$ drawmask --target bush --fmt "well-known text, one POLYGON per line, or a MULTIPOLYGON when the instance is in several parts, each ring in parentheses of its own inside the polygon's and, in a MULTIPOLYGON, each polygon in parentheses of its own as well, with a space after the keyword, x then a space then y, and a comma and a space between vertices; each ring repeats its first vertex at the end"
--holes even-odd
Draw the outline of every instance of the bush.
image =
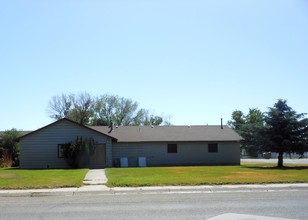
POLYGON ((77 138, 69 143, 65 144, 63 151, 63 155, 68 164, 71 168, 81 168, 89 166, 91 154, 92 156, 94 152, 94 141, 92 138, 88 138, 78 137, 77 138))
POLYGON ((13 166, 19 166, 19 146, 18 139, 22 134, 22 132, 15 129, 11 129, 6 131, 1 134, 0 143, 0 165, 3 164, 10 167, 13 166))
POLYGON ((5 149, 3 149, 2 152, 2 156, 0 166, 3 167, 8 168, 6 167, 11 167, 13 163, 12 159, 10 155, 9 150, 5 149))

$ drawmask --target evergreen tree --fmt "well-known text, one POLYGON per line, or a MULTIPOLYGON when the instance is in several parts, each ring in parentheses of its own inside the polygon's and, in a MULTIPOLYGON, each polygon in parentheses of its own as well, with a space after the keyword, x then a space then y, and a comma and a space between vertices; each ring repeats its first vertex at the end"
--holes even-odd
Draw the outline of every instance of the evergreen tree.
POLYGON ((305 147, 307 143, 308 119, 304 118, 304 114, 297 114, 292 108, 288 106, 286 100, 278 100, 278 102, 274 104, 274 107, 269 108, 269 112, 266 113, 265 121, 267 125, 264 133, 265 133, 269 140, 268 144, 263 147, 273 152, 278 152, 278 167, 283 167, 283 154, 286 152, 293 152, 301 154, 306 150, 305 147))

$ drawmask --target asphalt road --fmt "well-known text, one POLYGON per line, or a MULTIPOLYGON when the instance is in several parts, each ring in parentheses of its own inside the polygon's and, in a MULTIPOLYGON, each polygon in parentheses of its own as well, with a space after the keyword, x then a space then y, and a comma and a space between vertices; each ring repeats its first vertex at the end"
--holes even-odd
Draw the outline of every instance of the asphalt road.
POLYGON ((162 192, 143 194, 124 194, 106 195, 93 194, 62 196, 14 197, 0 197, 0 219, 94 219, 180 219, 208 219, 226 213, 231 213, 257 215, 295 219, 308 219, 308 188, 303 189, 292 189, 274 190, 267 192, 263 191, 243 192, 218 192, 196 193, 185 192, 167 193, 162 192))

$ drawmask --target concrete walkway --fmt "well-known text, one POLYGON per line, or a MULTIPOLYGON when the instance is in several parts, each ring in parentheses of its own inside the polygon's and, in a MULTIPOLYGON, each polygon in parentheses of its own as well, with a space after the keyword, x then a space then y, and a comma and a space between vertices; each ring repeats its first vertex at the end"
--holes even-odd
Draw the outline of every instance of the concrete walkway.
POLYGON ((87 185, 105 185, 107 182, 108 181, 106 176, 105 174, 105 170, 103 169, 90 169, 86 175, 83 181, 84 184, 87 185))

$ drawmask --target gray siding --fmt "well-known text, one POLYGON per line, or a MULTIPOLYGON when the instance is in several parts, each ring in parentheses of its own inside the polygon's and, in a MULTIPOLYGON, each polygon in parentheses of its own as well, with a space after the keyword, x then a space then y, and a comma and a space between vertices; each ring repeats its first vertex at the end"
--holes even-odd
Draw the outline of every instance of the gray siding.
POLYGON ((112 141, 110 137, 104 135, 91 130, 68 121, 63 120, 46 127, 31 134, 25 137, 20 140, 20 168, 68 168, 66 161, 62 158, 58 158, 58 144, 64 144, 73 140, 78 136, 88 137, 92 137, 97 143, 106 143, 106 158, 107 162, 106 167, 112 167, 112 141))
POLYGON ((218 142, 218 152, 214 153, 208 153, 208 142, 182 142, 177 144, 177 153, 167 153, 167 143, 113 143, 113 159, 118 159, 122 157, 128 157, 128 166, 138 166, 138 157, 146 157, 148 166, 182 165, 206 165, 217 164, 240 165, 240 147, 239 142, 218 142))

